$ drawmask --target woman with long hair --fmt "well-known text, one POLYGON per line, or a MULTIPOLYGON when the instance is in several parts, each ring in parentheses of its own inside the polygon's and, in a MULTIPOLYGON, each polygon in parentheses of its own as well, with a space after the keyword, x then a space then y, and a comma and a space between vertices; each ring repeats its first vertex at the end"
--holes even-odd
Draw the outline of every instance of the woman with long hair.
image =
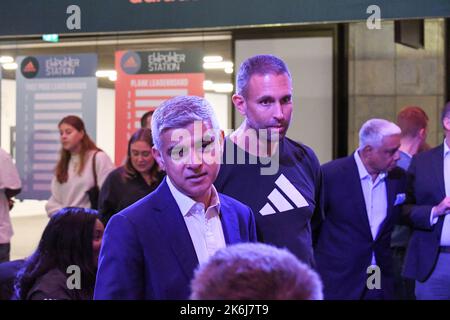
POLYGON ((98 261, 104 227, 98 218, 97 210, 69 207, 60 210, 51 217, 43 233, 37 249, 25 262, 22 268, 18 272, 15 283, 15 298, 22 300, 42 300, 46 299, 77 300, 89 300, 93 298, 98 261), (73 274, 74 278, 70 279, 73 274))
POLYGON ((107 176, 114 168, 114 166, 107 154, 97 147, 87 133, 83 122, 78 116, 70 115, 63 118, 58 125, 62 147, 59 160, 56 166, 55 175, 52 181, 51 190, 51 196, 46 206, 47 213, 50 216, 62 208, 71 206, 72 207, 96 208, 96 204, 91 203, 87 191, 96 185, 95 181, 97 180, 97 185, 100 189, 107 176), (95 173, 94 170, 94 162, 95 164, 95 173))
POLYGON ((153 143, 150 129, 146 128, 141 128, 132 135, 128 143, 127 159, 124 165, 112 171, 106 179, 102 187, 99 198, 99 210, 102 221, 106 226, 111 216, 132 204, 145 196, 154 190, 162 181, 163 175, 153 157, 152 152, 153 143))

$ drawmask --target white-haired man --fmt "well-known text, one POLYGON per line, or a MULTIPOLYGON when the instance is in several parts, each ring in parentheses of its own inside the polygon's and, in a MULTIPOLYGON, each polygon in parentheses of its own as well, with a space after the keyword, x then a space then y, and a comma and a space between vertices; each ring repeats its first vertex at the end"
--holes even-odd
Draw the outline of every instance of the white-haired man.
POLYGON ((322 224, 315 252, 318 269, 323 281, 325 299, 393 299, 393 283, 392 260, 390 250, 390 238, 393 227, 400 217, 400 205, 405 201, 406 172, 396 166, 399 154, 401 131, 397 124, 381 119, 371 119, 363 124, 359 133, 359 148, 350 156, 332 161, 322 166, 324 183, 324 204, 325 220, 322 224))

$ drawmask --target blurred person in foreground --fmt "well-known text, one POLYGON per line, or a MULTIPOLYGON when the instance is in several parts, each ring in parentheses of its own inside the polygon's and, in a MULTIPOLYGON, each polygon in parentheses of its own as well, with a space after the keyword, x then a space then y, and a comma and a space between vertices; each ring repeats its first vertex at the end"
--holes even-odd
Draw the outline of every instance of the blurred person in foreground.
POLYGON ((259 243, 243 243, 230 246, 219 250, 205 263, 199 266, 191 283, 192 292, 191 299, 198 300, 319 300, 323 299, 321 280, 317 273, 304 263, 300 262, 292 253, 285 249, 280 249, 270 245, 259 243))

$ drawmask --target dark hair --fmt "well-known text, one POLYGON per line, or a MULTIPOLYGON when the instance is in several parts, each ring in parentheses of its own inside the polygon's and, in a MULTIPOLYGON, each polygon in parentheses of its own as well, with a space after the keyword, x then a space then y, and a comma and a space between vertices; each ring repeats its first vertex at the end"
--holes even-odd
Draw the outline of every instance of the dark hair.
POLYGON ((322 285, 319 275, 308 266, 300 261, 291 253, 284 249, 280 249, 270 245, 259 243, 243 243, 219 249, 206 263, 199 266, 191 283, 191 299, 211 300, 323 300, 322 285))
POLYGON ((277 57, 273 55, 256 55, 244 61, 241 65, 236 78, 236 93, 245 97, 246 97, 248 93, 247 91, 249 82, 251 77, 256 74, 258 75, 275 74, 275 75, 286 74, 290 79, 291 76, 287 66, 282 60, 277 57))
POLYGON ((96 210, 81 208, 68 207, 60 210, 52 216, 44 230, 37 249, 25 262, 23 267, 18 272, 15 283, 15 293, 17 298, 22 300, 27 298, 28 293, 33 286, 36 280, 51 270, 55 268, 65 274, 69 265, 79 265, 81 272, 81 285, 80 296, 92 296, 95 284, 96 272, 97 268, 94 262, 93 245, 93 232, 98 215, 96 210))
POLYGON ((155 110, 151 110, 143 114, 140 121, 141 123, 141 128, 147 128, 147 119, 151 116, 153 115, 154 111, 155 110))
MULTIPOLYGON (((73 127, 78 131, 85 133, 81 141, 80 160, 80 165, 78 169, 78 174, 80 175, 84 168, 86 160, 86 155, 88 151, 93 150, 100 150, 96 145, 90 138, 85 129, 85 126, 81 118, 73 115, 70 115, 63 118, 58 124, 58 128, 63 124, 67 124, 73 127)), ((63 183, 67 182, 68 176, 68 168, 71 155, 70 151, 66 150, 65 151, 63 147, 60 152, 60 158, 56 166, 55 172, 56 178, 59 183, 63 183)))
POLYGON ((406 136, 413 137, 417 136, 421 129, 426 129, 429 119, 427 115, 424 110, 417 106, 407 106, 400 110, 397 116, 397 125, 401 128, 402 132, 402 136, 406 136))
MULTIPOLYGON (((127 158, 124 167, 123 177, 124 181, 132 179, 138 175, 139 173, 133 166, 131 159, 131 145, 138 141, 142 141, 146 143, 151 147, 153 147, 153 142, 151 130, 148 128, 141 128, 134 133, 129 140, 128 145, 127 158)), ((157 175, 158 177, 159 169, 157 164, 155 160, 155 164, 151 167, 150 172, 151 181, 153 182, 158 180, 157 175)))

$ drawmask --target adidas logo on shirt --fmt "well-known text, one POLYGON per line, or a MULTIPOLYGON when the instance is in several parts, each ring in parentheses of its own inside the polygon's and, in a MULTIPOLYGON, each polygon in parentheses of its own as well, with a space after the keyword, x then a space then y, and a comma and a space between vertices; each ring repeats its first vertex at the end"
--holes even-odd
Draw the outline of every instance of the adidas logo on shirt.
POLYGON ((286 198, 286 197, 298 208, 304 207, 309 205, 303 196, 287 178, 282 173, 275 182, 276 186, 272 192, 268 196, 268 200, 269 200, 259 212, 262 216, 274 214, 278 212, 283 212, 288 211, 294 209, 292 205, 286 198), (284 194, 284 195, 278 190, 280 189, 284 194))

